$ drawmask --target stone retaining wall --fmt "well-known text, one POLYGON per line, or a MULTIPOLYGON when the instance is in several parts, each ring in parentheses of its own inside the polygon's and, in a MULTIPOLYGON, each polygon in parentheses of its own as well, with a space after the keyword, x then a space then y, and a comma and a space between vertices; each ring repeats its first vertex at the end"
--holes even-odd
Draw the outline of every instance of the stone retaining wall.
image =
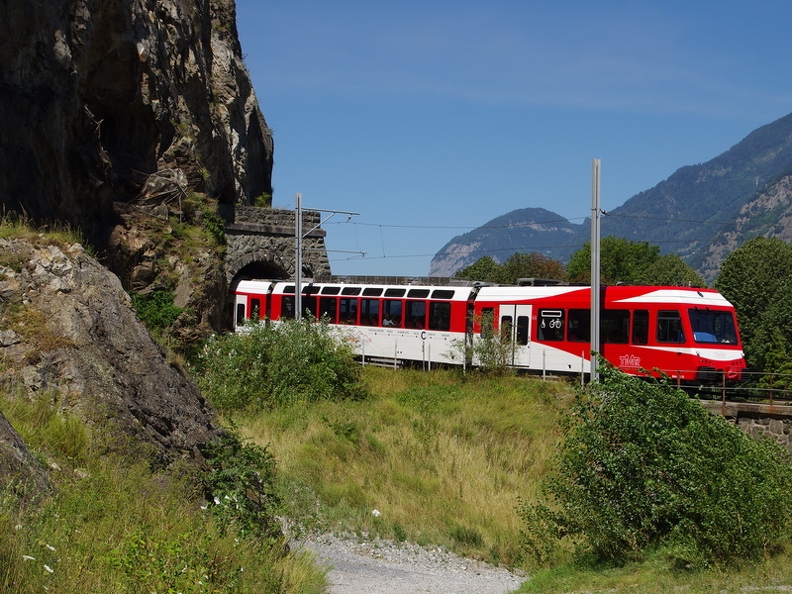
POLYGON ((736 424, 742 431, 755 437, 765 435, 769 436, 792 453, 792 406, 784 405, 774 405, 747 403, 725 403, 709 401, 702 401, 703 405, 715 414, 720 414, 736 424))

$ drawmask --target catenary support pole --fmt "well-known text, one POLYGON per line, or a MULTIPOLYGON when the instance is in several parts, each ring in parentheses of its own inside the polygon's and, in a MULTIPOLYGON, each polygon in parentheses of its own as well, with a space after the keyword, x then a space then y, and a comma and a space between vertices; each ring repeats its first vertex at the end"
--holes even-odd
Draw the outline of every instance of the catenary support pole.
POLYGON ((302 193, 296 193, 295 198, 295 246, 295 318, 297 321, 301 320, 302 314, 302 286, 302 227, 302 193))
POLYGON ((598 379, 597 358, 600 348, 600 212, 600 174, 601 164, 599 159, 593 159, 592 164, 591 248, 591 322, 590 335, 591 339, 590 348, 591 353, 590 370, 590 379, 593 383, 598 379))

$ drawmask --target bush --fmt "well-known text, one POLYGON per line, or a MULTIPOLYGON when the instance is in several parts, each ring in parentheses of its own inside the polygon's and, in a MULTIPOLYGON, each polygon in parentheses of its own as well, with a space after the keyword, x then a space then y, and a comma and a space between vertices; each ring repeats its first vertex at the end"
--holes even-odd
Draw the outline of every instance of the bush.
POLYGON ((217 408, 224 411, 261 410, 306 401, 360 399, 364 394, 360 374, 360 367, 355 361, 351 350, 333 336, 328 324, 306 321, 288 321, 274 325, 254 324, 248 333, 212 337, 205 344, 199 356, 197 379, 203 390, 217 408))
POLYGON ((596 559, 618 563, 640 559, 651 547, 661 547, 679 567, 702 567, 735 564, 743 560, 754 560, 771 553, 787 533, 792 513, 787 501, 792 483, 792 467, 788 453, 769 439, 754 440, 674 387, 630 377, 604 365, 600 382, 580 390, 564 428, 564 439, 553 471, 547 477, 541 489, 545 502, 522 505, 521 514, 526 524, 526 546, 540 563, 552 560, 563 540, 573 543, 578 554, 592 554, 596 559))
POLYGON ((471 316, 470 323, 480 325, 482 329, 480 335, 474 337, 472 343, 466 339, 454 340, 452 344, 452 356, 469 362, 482 372, 497 375, 502 375, 511 371, 510 364, 514 355, 514 348, 511 338, 511 328, 502 328, 497 331, 494 327, 494 315, 490 313, 485 313, 480 316, 471 316))
POLYGON ((148 294, 142 294, 138 293, 132 294, 132 304, 142 322, 151 330, 163 330, 171 327, 177 318, 184 310, 178 307, 174 303, 174 296, 172 292, 163 290, 158 290, 148 294))
POLYGON ((250 444, 244 444, 235 434, 227 433, 219 441, 206 444, 204 453, 210 466, 204 477, 204 495, 213 514, 220 519, 220 525, 226 528, 232 524, 242 536, 249 535, 269 540, 272 545, 281 538, 282 534, 276 517, 279 500, 273 488, 276 466, 275 459, 266 448, 250 444))

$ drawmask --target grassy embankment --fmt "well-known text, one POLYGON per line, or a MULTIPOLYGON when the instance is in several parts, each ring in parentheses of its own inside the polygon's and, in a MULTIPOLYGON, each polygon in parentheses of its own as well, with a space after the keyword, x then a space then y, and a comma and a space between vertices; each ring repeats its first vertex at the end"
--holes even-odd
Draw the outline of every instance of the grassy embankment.
POLYGON ((195 468, 185 467, 166 473, 152 470, 132 446, 129 456, 109 454, 106 441, 117 438, 89 430, 83 422, 59 411, 59 396, 53 393, 43 394, 33 402, 6 386, 0 395, 0 409, 48 470, 54 490, 25 507, 18 506, 18 486, 0 492, 0 592, 46 592, 69 594, 145 592, 269 592, 281 594, 318 594, 325 591, 325 578, 304 555, 284 554, 282 545, 263 544, 255 538, 245 537, 216 518, 202 500, 202 478, 195 468))
POLYGON ((792 584, 792 555, 784 553, 759 565, 720 571, 679 571, 661 553, 650 553, 644 561, 619 568, 571 563, 550 569, 535 568, 520 547, 521 520, 518 513, 519 500, 531 501, 558 444, 558 417, 570 400, 571 386, 561 383, 546 383, 527 377, 484 378, 474 374, 464 378, 456 371, 424 373, 366 367, 362 376, 372 395, 360 402, 321 402, 235 419, 244 435, 260 445, 267 444, 279 463, 278 488, 287 506, 285 513, 296 520, 298 529, 345 532, 363 540, 383 537, 448 547, 458 553, 517 568, 532 576, 520 592, 735 592, 747 588, 767 588, 792 584))
MULTIPOLYGON (((106 422, 88 424, 68 411, 63 393, 47 390, 31 396, 22 381, 17 364, 0 353, 0 410, 47 471, 51 489, 38 493, 18 482, 8 482, 8 469, 0 468, 0 592, 5 593, 43 592, 73 594, 158 592, 316 594, 326 591, 326 578, 305 555, 286 554, 282 542, 272 542, 245 535, 215 512, 220 508, 204 500, 210 475, 206 471, 186 464, 166 472, 151 468, 145 446, 119 441, 119 435, 105 428, 106 422)), ((0 330, 12 330, 35 350, 50 351, 69 342, 48 332, 45 316, 29 305, 0 302, 0 330)), ((79 234, 67 228, 46 231, 36 230, 18 218, 4 216, 0 218, 0 238, 27 239, 32 243, 65 246, 80 241, 79 234)), ((0 266, 19 274, 28 265, 27 261, 2 252, 0 266)))

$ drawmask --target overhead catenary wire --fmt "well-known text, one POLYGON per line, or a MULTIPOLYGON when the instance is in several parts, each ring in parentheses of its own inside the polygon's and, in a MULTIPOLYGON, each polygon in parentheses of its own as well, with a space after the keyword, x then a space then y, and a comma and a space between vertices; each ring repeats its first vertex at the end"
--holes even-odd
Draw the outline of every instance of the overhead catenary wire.
MULTIPOLYGON (((520 223, 512 223, 500 225, 462 226, 434 225, 416 225, 377 223, 353 222, 335 222, 330 225, 352 225, 356 227, 376 227, 380 229, 429 230, 455 230, 468 231, 483 230, 516 229, 537 225, 545 225, 564 222, 584 221, 590 217, 577 217, 569 218, 560 217, 539 221, 535 221, 520 223)), ((570 244, 553 244, 522 246, 518 245, 501 248, 493 248, 481 250, 484 255, 521 252, 525 251, 538 252, 554 249, 581 249, 585 242, 577 242, 570 244)), ((605 216, 616 218, 624 218, 641 220, 675 222, 699 225, 714 225, 726 227, 734 225, 734 221, 716 221, 700 219, 679 219, 672 217, 660 217, 654 216, 614 214, 610 212, 602 212, 605 216)), ((397 254, 385 255, 383 248, 383 256, 365 256, 367 260, 422 258, 435 256, 440 252, 411 254, 397 254)), ((690 244, 690 239, 671 239, 659 241, 652 241, 652 245, 665 246, 677 244, 681 245, 690 244)), ((336 259, 342 261, 363 258, 361 255, 353 258, 342 258, 336 259)), ((743 228, 749 229, 760 225, 743 225, 743 228)), ((365 250, 360 249, 358 254, 366 254, 365 250)))

